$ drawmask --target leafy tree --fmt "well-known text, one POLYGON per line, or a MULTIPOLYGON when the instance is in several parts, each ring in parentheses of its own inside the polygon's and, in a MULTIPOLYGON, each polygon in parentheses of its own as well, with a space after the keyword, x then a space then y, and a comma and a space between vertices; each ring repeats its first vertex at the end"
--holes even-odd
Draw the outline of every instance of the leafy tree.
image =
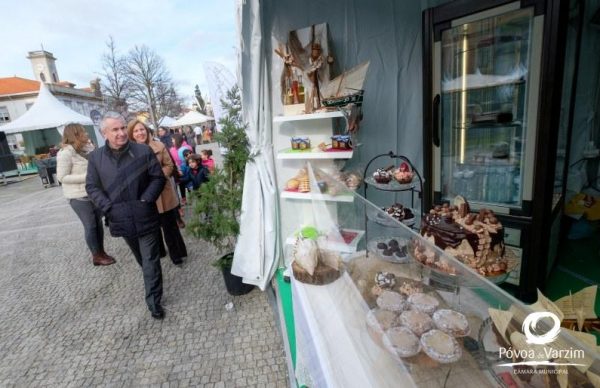
MULTIPOLYGON (((241 115, 241 101, 239 88, 236 86, 227 92, 226 98, 222 103, 227 113, 220 121, 222 131, 215 133, 214 138, 223 147, 227 149, 227 153, 223 157, 223 168, 216 168, 209 181, 200 186, 199 190, 193 193, 193 212, 196 217, 189 225, 189 229, 193 235, 209 242, 222 252, 229 252, 233 251, 239 230, 239 218, 241 213, 243 182, 246 163, 249 159, 249 144, 246 132, 247 125, 243 123, 241 115)), ((227 263, 216 263, 216 266, 231 265, 231 257, 227 263)))

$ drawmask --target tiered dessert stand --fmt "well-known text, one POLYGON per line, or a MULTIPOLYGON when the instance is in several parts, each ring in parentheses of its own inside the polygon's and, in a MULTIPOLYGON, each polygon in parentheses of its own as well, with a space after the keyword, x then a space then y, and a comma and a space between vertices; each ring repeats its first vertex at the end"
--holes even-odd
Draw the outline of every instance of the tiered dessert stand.
MULTIPOLYGON (((405 192, 410 191, 411 195, 411 204, 410 208, 414 215, 416 221, 422 217, 423 213, 422 206, 418 205, 420 209, 418 213, 414 211, 415 205, 415 193, 421 198, 423 190, 423 180, 420 174, 411 161, 406 156, 395 154, 391 150, 387 153, 378 155, 372 158, 368 163, 363 173, 364 191, 364 198, 368 199, 369 186, 379 191, 394 192, 405 192), (376 160, 382 158, 390 158, 394 162, 399 159, 407 163, 415 174, 412 182, 406 184, 402 184, 393 179, 389 183, 385 184, 379 183, 375 181, 369 168, 376 160)), ((372 221, 384 226, 395 227, 399 224, 390 217, 387 219, 373 219, 372 221)), ((365 235, 366 241, 369 241, 368 234, 369 211, 365 211, 365 235)), ((419 222, 415 222, 411 227, 418 228, 419 222)), ((367 257, 370 251, 367 250, 367 257)))

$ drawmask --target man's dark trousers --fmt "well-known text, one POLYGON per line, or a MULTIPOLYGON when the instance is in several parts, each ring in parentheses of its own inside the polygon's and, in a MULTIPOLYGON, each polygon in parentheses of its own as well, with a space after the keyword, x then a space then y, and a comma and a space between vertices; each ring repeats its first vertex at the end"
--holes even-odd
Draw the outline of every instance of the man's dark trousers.
POLYGON ((124 237, 125 241, 131 249, 138 263, 142 268, 145 290, 145 297, 148 307, 151 312, 156 312, 157 306, 161 305, 162 291, 162 274, 160 262, 159 242, 160 240, 160 229, 157 230, 138 237, 124 237))

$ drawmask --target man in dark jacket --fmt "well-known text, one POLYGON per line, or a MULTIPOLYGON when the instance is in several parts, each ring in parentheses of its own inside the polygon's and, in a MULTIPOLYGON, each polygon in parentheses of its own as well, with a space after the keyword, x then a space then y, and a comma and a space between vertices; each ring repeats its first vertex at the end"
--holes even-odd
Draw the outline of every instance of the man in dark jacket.
POLYGON ((101 130, 106 140, 105 145, 89 154, 86 182, 86 191, 93 202, 107 217, 111 235, 115 237, 123 237, 133 253, 138 263, 142 268, 145 288, 146 302, 153 318, 160 319, 164 318, 164 311, 161 305, 162 289, 162 275, 159 252, 160 230, 159 214, 155 203, 163 189, 166 180, 156 157, 149 146, 129 141, 125 120, 119 113, 109 112, 104 115, 101 125, 101 130))

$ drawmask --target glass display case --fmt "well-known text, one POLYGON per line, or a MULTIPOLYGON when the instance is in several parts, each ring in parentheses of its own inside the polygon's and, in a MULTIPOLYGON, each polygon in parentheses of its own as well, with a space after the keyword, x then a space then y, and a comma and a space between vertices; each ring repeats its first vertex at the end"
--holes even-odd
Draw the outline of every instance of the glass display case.
POLYGON ((309 175, 319 174, 337 194, 352 196, 354 201, 336 203, 335 212, 318 200, 314 200, 294 238, 288 241, 286 259, 292 269, 292 288, 296 342, 296 377, 299 385, 326 387, 387 387, 410 386, 435 387, 537 387, 556 386, 573 387, 594 386, 600 379, 600 357, 596 346, 584 335, 562 328, 558 337, 545 346, 527 344, 526 340, 557 329, 552 319, 545 318, 523 328, 523 322, 531 322, 530 313, 537 311, 551 318, 552 304, 541 298, 535 306, 524 305, 464 264, 403 223, 395 219, 333 177, 315 169, 309 164, 309 175), (363 228, 366 219, 368 233, 350 238, 347 232, 363 228), (367 218, 368 213, 377 214, 377 219, 367 218))
POLYGON ((568 70, 564 75, 566 30, 569 23, 568 0, 546 0, 518 1, 495 0, 484 2, 449 2, 423 11, 423 121, 424 125, 423 150, 424 203, 426 208, 442 204, 458 195, 467 198, 473 209, 492 209, 504 225, 506 244, 515 248, 520 264, 505 285, 522 300, 535 300, 537 289, 543 289, 558 245, 560 225, 561 205, 565 187, 563 178, 568 151, 564 140, 566 131, 560 131, 562 89, 563 78, 569 78, 568 70))
POLYGON ((468 197, 474 204, 481 203, 507 207, 522 208, 522 202, 525 155, 531 146, 526 143, 527 127, 527 94, 533 21, 533 8, 527 8, 459 25, 443 31, 441 37, 441 181, 441 195, 443 200, 452 199, 456 194, 468 197))

